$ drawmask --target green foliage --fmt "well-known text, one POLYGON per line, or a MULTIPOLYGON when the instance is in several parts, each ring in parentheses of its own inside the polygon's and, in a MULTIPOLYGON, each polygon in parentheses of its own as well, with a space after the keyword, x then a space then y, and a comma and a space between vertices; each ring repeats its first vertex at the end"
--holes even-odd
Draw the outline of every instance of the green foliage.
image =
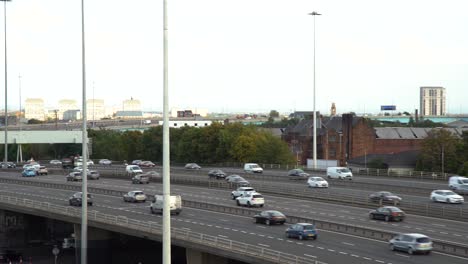
POLYGON ((382 159, 380 158, 376 158, 371 160, 370 160, 368 164, 367 165, 368 168, 379 169, 388 169, 388 165, 384 163, 382 159))
POLYGON ((275 110, 271 110, 269 114, 269 117, 272 118, 278 118, 279 116, 279 112, 275 110))
POLYGON ((28 124, 43 124, 44 122, 37 119, 29 119, 28 122, 28 124))
POLYGON ((457 153, 460 149, 462 142, 463 141, 446 129, 434 129, 429 132, 427 137, 423 140, 421 152, 417 162, 417 170, 428 171, 436 171, 456 173, 460 166, 461 162, 457 153))
POLYGON ((463 176, 468 176, 468 161, 465 161, 462 165, 457 174, 463 176))

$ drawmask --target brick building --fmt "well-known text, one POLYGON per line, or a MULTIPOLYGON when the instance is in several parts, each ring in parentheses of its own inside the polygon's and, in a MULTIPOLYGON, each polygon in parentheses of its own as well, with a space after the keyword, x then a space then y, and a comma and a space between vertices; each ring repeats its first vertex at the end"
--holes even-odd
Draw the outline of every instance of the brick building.
MULTIPOLYGON (((380 158, 390 166, 396 166, 409 167, 414 166, 421 147, 422 140, 432 128, 396 127, 381 127, 375 128, 370 126, 368 119, 349 114, 345 114, 341 116, 323 117, 317 118, 317 159, 328 160, 337 160, 339 165, 345 165, 349 163, 365 166, 368 161, 376 158, 380 158)), ((301 164, 306 164, 307 160, 312 158, 313 145, 313 120, 307 119, 303 119, 297 125, 288 127, 283 132, 282 139, 287 142, 291 150, 297 157, 301 164)), ((463 130, 468 130, 463 128, 446 128, 456 135, 461 135, 463 130)))

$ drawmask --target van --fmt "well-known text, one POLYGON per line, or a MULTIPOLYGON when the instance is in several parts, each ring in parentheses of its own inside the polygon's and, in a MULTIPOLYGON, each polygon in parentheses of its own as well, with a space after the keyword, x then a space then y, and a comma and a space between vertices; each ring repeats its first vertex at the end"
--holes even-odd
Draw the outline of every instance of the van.
POLYGON ((143 173, 142 169, 137 165, 127 165, 126 167, 126 171, 127 175, 133 176, 134 175, 143 173))
POLYGON ((247 163, 245 164, 244 165, 244 171, 248 173, 262 173, 263 171, 263 170, 258 164, 254 163, 247 163))
POLYGON ((327 170, 327 176, 328 178, 343 179, 347 179, 352 180, 353 176, 353 175, 350 169, 346 167, 328 167, 327 170))
MULTIPOLYGON (((182 210, 182 200, 180 195, 171 195, 170 198, 170 210, 171 214, 174 214, 179 215, 182 210)), ((154 197, 154 201, 151 203, 150 208, 152 214, 158 213, 162 214, 163 212, 163 202, 164 200, 163 195, 155 195, 154 197)))
POLYGON ((456 192, 460 194, 468 194, 468 179, 467 177, 457 176, 453 176, 449 178, 449 188, 456 192))

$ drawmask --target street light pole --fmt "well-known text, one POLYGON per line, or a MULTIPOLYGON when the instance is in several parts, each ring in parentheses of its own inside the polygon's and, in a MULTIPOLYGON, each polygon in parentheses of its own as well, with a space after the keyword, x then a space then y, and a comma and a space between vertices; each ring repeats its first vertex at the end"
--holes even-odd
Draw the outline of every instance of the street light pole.
POLYGON ((167 7, 167 0, 163 0, 163 181, 163 214, 162 218, 163 228, 162 236, 163 248, 163 264, 171 264, 171 241, 170 194, 170 154, 169 121, 168 76, 168 30, 167 7))
POLYGON ((81 7, 82 39, 82 82, 82 158, 83 162, 82 167, 82 202, 81 231, 81 264, 87 264, 87 233, 88 219, 87 215, 88 211, 88 205, 87 200, 88 196, 87 185, 87 162, 88 158, 87 139, 87 131, 86 96, 86 84, 85 51, 85 35, 84 12, 84 0, 81 0, 81 7))
POLYGON ((12 0, 0 0, 4 2, 4 72, 5 78, 4 76, 5 88, 5 119, 4 123, 5 127, 5 135, 4 133, 5 140, 4 153, 5 151, 4 158, 4 162, 8 162, 8 132, 8 112, 7 101, 8 103, 7 96, 7 45, 7 25, 6 20, 7 22, 6 15, 6 2, 12 0))
POLYGON ((314 23, 313 25, 314 29, 313 34, 314 35, 313 40, 314 45, 313 46, 313 63, 314 67, 313 76, 313 125, 314 129, 313 134, 313 168, 317 170, 317 130, 316 126, 317 122, 316 111, 316 83, 315 74, 316 70, 315 63, 315 16, 320 15, 322 15, 315 11, 311 12, 313 13, 309 13, 309 15, 312 15, 314 19, 314 23))

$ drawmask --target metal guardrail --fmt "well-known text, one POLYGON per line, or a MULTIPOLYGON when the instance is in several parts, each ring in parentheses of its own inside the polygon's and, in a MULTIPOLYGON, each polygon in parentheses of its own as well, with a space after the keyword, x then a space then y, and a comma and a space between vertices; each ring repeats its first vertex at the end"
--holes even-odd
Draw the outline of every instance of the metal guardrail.
MULTIPOLYGON (((216 250, 226 250, 230 252, 246 255, 257 259, 255 263, 276 263, 299 264, 324 264, 326 263, 274 250, 268 248, 227 239, 187 230, 175 228, 171 228, 171 234, 172 238, 203 245, 205 247, 211 247, 216 250)), ((143 221, 129 218, 125 216, 118 216, 101 213, 91 209, 88 213, 88 219, 90 222, 94 221, 100 223, 113 225, 122 227, 137 231, 144 232, 156 235, 162 235, 162 225, 151 221, 143 221)), ((4 195, 0 195, 0 203, 12 205, 16 205, 37 210, 41 210, 47 213, 52 213, 77 218, 81 218, 81 210, 68 206, 62 206, 54 204, 9 196, 4 195)))

